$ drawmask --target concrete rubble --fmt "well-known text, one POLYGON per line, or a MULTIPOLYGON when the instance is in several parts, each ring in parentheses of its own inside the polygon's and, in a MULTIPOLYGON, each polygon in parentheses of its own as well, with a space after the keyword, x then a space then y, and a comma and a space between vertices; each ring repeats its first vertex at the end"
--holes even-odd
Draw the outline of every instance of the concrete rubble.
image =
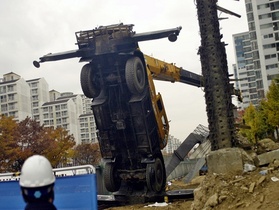
POLYGON ((278 193, 271 193, 275 190, 277 192, 279 181, 279 144, 269 139, 265 139, 258 147, 258 150, 253 152, 244 150, 241 148, 229 148, 212 151, 207 155, 206 160, 208 168, 208 173, 206 177, 199 187, 194 190, 194 200, 191 207, 191 210, 202 210, 225 209, 275 209, 279 208, 278 200, 267 201, 267 195, 274 195, 278 193))

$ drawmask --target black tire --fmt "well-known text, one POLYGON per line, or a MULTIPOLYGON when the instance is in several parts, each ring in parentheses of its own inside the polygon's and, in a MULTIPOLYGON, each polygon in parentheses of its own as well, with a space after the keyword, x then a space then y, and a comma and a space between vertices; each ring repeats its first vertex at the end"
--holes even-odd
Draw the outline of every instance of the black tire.
POLYGON ((146 180, 147 188, 151 191, 156 192, 154 193, 159 193, 163 191, 165 187, 166 179, 165 169, 163 165, 162 161, 160 158, 156 158, 155 162, 151 164, 147 164, 146 173, 146 180))
POLYGON ((146 183, 148 190, 153 192, 154 191, 153 186, 153 185, 155 181, 155 176, 154 165, 152 162, 151 164, 147 164, 146 169, 146 183))
POLYGON ((146 85, 146 74, 144 66, 140 58, 138 57, 133 57, 129 59, 128 59, 126 63, 125 71, 125 75, 126 81, 129 91, 133 94, 140 94, 143 92, 146 85))
POLYGON ((80 78, 81 87, 83 92, 86 97, 91 98, 97 97, 100 93, 100 82, 98 78, 97 77, 96 72, 92 67, 90 64, 87 64, 83 66, 81 71, 80 78))
POLYGON ((106 163, 104 171, 104 182, 106 189, 110 192, 115 192, 119 190, 121 185, 121 181, 116 170, 115 164, 113 163, 106 163))

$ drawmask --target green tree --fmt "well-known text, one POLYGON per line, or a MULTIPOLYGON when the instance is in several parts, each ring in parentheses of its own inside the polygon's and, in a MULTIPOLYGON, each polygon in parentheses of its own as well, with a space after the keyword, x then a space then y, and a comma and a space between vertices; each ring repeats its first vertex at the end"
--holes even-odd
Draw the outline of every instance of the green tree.
POLYGON ((17 155, 21 152, 20 151, 17 145, 16 136, 17 124, 14 120, 13 117, 7 117, 1 114, 0 119, 0 172, 9 172, 13 171, 13 166, 16 160, 17 155))
POLYGON ((273 80, 266 95, 266 100, 263 104, 264 109, 267 119, 267 123, 272 126, 273 131, 275 130, 277 133, 277 137, 278 139, 278 134, 279 116, 279 78, 277 78, 273 80))
POLYGON ((87 164, 94 165, 98 165, 101 159, 101 157, 99 145, 98 143, 92 143, 94 144, 86 143, 88 144, 83 144, 77 145, 74 149, 74 155, 73 157, 75 161, 78 165, 83 165, 87 164))
POLYGON ((260 106, 256 108, 254 105, 250 104, 245 110, 245 112, 243 116, 243 121, 244 119, 245 124, 251 127, 250 129, 240 129, 240 133, 244 136, 248 138, 252 143, 256 144, 260 139, 264 138, 270 128, 270 127, 266 122, 266 116, 262 106, 260 106))

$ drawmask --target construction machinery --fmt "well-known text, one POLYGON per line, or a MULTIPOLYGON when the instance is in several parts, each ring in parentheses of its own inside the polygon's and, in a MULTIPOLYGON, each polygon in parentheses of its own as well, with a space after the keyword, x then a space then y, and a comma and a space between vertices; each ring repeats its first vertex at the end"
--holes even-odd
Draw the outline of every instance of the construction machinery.
POLYGON ((139 49, 138 42, 168 37, 169 41, 176 41, 182 27, 145 33, 135 33, 132 29, 134 25, 116 24, 117 25, 102 26, 92 30, 76 32, 77 45, 79 49, 62 53, 48 54, 33 62, 34 66, 39 67, 41 62, 61 60, 80 56, 80 62, 88 62, 82 68, 80 76, 81 87, 85 96, 92 99, 92 108, 99 134, 99 143, 102 157, 105 161, 104 180, 107 191, 116 192, 124 185, 134 189, 148 192, 157 193, 164 191, 166 180, 166 174, 164 160, 161 151, 167 144, 169 129, 169 125, 161 95, 156 93, 153 79, 173 82, 177 81, 199 87, 202 85, 201 76, 191 72, 143 54, 139 49))

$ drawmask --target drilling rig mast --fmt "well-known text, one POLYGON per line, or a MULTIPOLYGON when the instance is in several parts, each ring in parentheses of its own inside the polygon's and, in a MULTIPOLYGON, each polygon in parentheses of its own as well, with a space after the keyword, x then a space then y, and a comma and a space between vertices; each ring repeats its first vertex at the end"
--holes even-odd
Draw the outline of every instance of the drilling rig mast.
POLYGON ((227 60, 225 49, 225 43, 221 41, 222 36, 219 29, 219 22, 217 12, 218 7, 217 4, 217 0, 196 0, 201 39, 201 44, 199 51, 202 68, 202 73, 204 80, 204 85, 206 105, 209 127, 209 138, 212 150, 216 150, 235 146, 235 131, 233 110, 234 106, 231 99, 232 91, 229 79, 227 60))

